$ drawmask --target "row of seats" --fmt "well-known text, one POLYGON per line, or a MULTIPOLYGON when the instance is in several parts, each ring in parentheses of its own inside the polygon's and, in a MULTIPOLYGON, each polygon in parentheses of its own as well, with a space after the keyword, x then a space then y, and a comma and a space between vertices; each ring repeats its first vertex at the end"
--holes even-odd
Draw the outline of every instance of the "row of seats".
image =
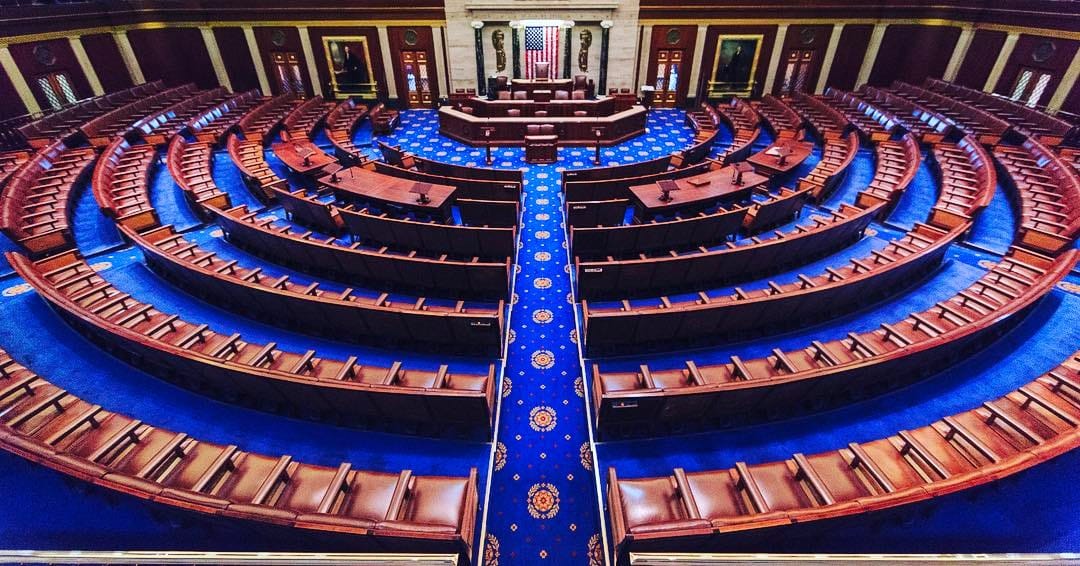
POLYGON ((725 165, 742 160, 749 156, 753 145, 759 138, 762 130, 761 119, 754 107, 744 100, 733 96, 728 104, 717 104, 715 107, 720 117, 732 131, 733 139, 731 144, 715 158, 725 165))
POLYGON ((859 136, 853 131, 849 131, 842 136, 831 135, 834 130, 826 130, 823 139, 825 140, 820 159, 813 169, 798 181, 798 190, 808 190, 811 201, 820 202, 830 195, 844 178, 858 153, 860 147, 859 136))
POLYGON ((96 155, 92 147, 69 147, 62 141, 56 141, 40 149, 11 175, 0 199, 0 225, 6 235, 29 253, 38 256, 70 247, 74 245, 68 210, 74 187, 78 180, 88 174, 96 155))
POLYGON ((347 232, 369 242, 405 249, 421 250, 430 253, 443 253, 458 256, 500 259, 514 256, 517 249, 517 230, 513 227, 464 226, 447 223, 429 222, 394 217, 384 212, 374 212, 367 209, 354 210, 347 207, 338 210, 347 232))
MULTIPOLYGON (((654 167, 651 162, 645 162, 641 168, 622 166, 614 166, 607 169, 619 169, 611 172, 612 176, 603 178, 583 179, 567 179, 566 171, 563 172, 562 190, 565 201, 574 203, 619 200, 628 200, 631 196, 630 187, 651 184, 661 180, 673 180, 696 176, 720 168, 720 164, 708 161, 703 163, 689 164, 681 168, 669 169, 666 165, 673 159, 669 156, 655 161, 665 163, 665 168, 654 167)), ((574 226, 587 226, 587 224, 570 223, 574 226)), ((620 216, 616 224, 623 222, 620 216)))
POLYGON ((850 120, 841 112, 818 98, 795 90, 789 97, 783 100, 810 124, 822 140, 827 141, 841 137, 847 134, 853 127, 850 120))
POLYGON ((245 205, 222 211, 212 210, 217 221, 232 242, 263 257, 314 273, 348 277, 350 281, 359 280, 456 298, 466 297, 489 300, 507 299, 511 261, 509 257, 500 262, 482 261, 478 258, 451 259, 446 255, 427 256, 415 252, 395 252, 386 248, 372 249, 362 248, 359 242, 347 246, 331 238, 324 240, 310 232, 295 232, 292 227, 273 218, 261 219, 258 212, 249 211, 245 205))
MULTIPOLYGON (((700 212, 661 221, 655 220, 636 224, 588 227, 570 226, 570 243, 571 253, 580 258, 602 258, 608 256, 633 256, 643 252, 651 252, 659 250, 682 249, 723 242, 743 227, 748 208, 743 206, 732 206, 728 208, 721 207, 711 213, 700 212)), ((588 204, 567 202, 568 209, 588 204)), ((624 211, 626 202, 621 201, 624 211)))
POLYGON ((122 225, 138 231, 159 225, 159 220, 150 200, 149 189, 149 180, 150 170, 156 159, 157 153, 154 147, 148 144, 131 145, 125 137, 117 137, 105 149, 98 159, 92 178, 92 190, 96 201, 104 214, 122 225))
POLYGON ((843 91, 830 87, 826 90, 822 100, 843 114, 860 133, 863 138, 872 143, 879 143, 890 140, 903 133, 903 128, 898 120, 892 114, 869 103, 853 93, 843 91))
POLYGON ((327 153, 312 141, 316 131, 324 124, 327 115, 336 107, 335 103, 326 101, 318 95, 303 102, 292 109, 281 122, 280 141, 272 144, 272 150, 279 160, 292 170, 299 173, 315 176, 322 174, 323 169, 338 165, 337 159, 327 153))
POLYGON ((578 298, 588 300, 650 296, 691 289, 715 286, 727 282, 778 272, 788 266, 827 254, 860 237, 878 210, 842 204, 839 208, 828 212, 828 216, 812 215, 808 225, 798 225, 786 232, 777 231, 770 236, 752 237, 745 241, 729 242, 712 249, 704 247, 681 254, 674 252, 652 255, 642 254, 638 259, 587 261, 575 257, 574 267, 578 284, 578 298))
POLYGON ((182 99, 173 105, 156 112, 149 112, 130 127, 146 143, 157 146, 165 144, 170 138, 185 128, 191 120, 196 119, 209 108, 216 108, 233 97, 226 88, 220 87, 215 89, 201 91, 182 99))
POLYGON ((269 99, 265 99, 262 103, 245 113, 237 123, 237 129, 244 139, 258 141, 261 145, 269 142, 286 116, 295 108, 303 103, 304 99, 288 94, 282 94, 269 99))
POLYGON ((923 85, 924 88, 965 103, 976 108, 990 113, 1008 122, 1012 128, 1025 135, 1038 137, 1040 142, 1051 147, 1067 143, 1075 143, 1080 135, 1080 128, 1062 119, 1044 113, 1000 96, 933 78, 928 76, 923 85))
POLYGON ((866 85, 858 93, 860 98, 895 117, 902 127, 913 134, 921 143, 932 144, 947 140, 955 140, 963 136, 952 122, 922 108, 911 101, 895 94, 866 85))
POLYGON ((348 462, 332 467, 298 462, 288 455, 270 456, 191 438, 188 434, 166 430, 84 400, 37 375, 0 350, 0 448, 81 481, 181 510, 321 533, 349 546, 383 551, 414 552, 418 549, 456 554, 468 563, 475 531, 478 502, 477 468, 462 476, 414 476, 411 471, 385 472, 355 469, 348 462))
POLYGON ((385 160, 364 162, 364 167, 380 173, 421 182, 454 186, 456 190, 454 194, 455 202, 463 199, 497 201, 516 204, 520 202, 522 196, 523 178, 520 171, 506 171, 477 167, 465 167, 426 160, 379 140, 377 145, 385 160))
POLYGON ((210 207, 224 209, 231 208, 231 201, 228 194, 215 184, 211 170, 211 161, 213 157, 212 142, 200 141, 189 142, 183 135, 175 135, 169 143, 166 155, 166 162, 172 177, 180 188, 189 204, 200 216, 205 217, 206 209, 210 207))
POLYGON ((143 98, 138 99, 94 118, 80 126, 79 130, 89 143, 95 147, 102 148, 111 143, 115 137, 124 135, 141 117, 155 114, 193 97, 198 89, 195 85, 189 84, 167 89, 143 98))
POLYGON ((353 143, 353 136, 361 121, 368 116, 369 108, 366 104, 359 103, 354 98, 348 98, 339 103, 335 107, 326 117, 326 130, 327 136, 334 148, 335 153, 338 159, 354 163, 362 159, 363 155, 353 143))
POLYGON ((274 197, 273 188, 278 187, 284 188, 288 185, 286 180, 279 177, 269 166, 266 160, 263 144, 258 138, 252 139, 242 139, 235 133, 230 133, 227 138, 226 147, 232 161, 240 171, 242 180, 260 200, 269 200, 274 197))
POLYGON ((942 142, 934 144, 931 152, 932 162, 938 175, 939 197, 933 209, 943 217, 952 216, 955 224, 967 222, 988 205, 993 196, 997 181, 996 170, 985 148, 971 137, 967 135, 956 143, 942 142))
POLYGON ((897 80, 891 86, 891 91, 911 100, 920 106, 936 113, 950 120, 981 143, 989 145, 997 144, 1011 132, 1011 125, 1004 120, 990 113, 949 97, 897 80))
POLYGON ((1019 195, 1019 243, 1045 253, 1055 253, 1072 246, 1080 232, 1080 175, 1045 146, 1034 138, 1027 138, 1022 146, 998 145, 994 150, 994 154, 1005 169, 1012 184, 1019 195))
POLYGON ((764 123, 772 132, 777 139, 792 138, 803 138, 799 134, 803 128, 804 120, 797 112, 781 99, 770 94, 766 94, 761 100, 751 104, 762 118, 764 123))
POLYGON ((93 270, 77 251, 69 251, 35 262, 16 252, 6 255, 12 266, 40 295, 82 332, 115 354, 138 362, 139 366, 181 386, 258 407, 307 417, 341 422, 412 421, 423 424, 456 424, 488 430, 493 416, 495 369, 490 365, 487 374, 453 374, 445 365, 434 371, 407 369, 399 360, 390 367, 366 366, 355 355, 343 360, 320 358, 313 349, 303 353, 280 350, 275 342, 260 344, 244 341, 239 333, 217 333, 206 325, 186 321, 178 315, 166 313, 119 290, 93 270))
POLYGON ((53 144, 60 140, 65 140, 78 132, 81 127, 97 117, 117 109, 130 103, 156 94, 164 89, 164 83, 159 80, 138 85, 113 93, 89 99, 49 114, 19 127, 19 131, 31 148, 40 149, 53 144))
POLYGON ((456 352, 496 354, 501 350, 503 321, 503 304, 469 304, 464 301, 449 304, 420 297, 413 301, 397 302, 386 293, 373 296, 359 294, 353 289, 323 290, 317 282, 295 282, 287 275, 275 274, 261 267, 249 267, 202 249, 169 226, 164 226, 140 234, 126 229, 125 234, 142 250, 147 263, 156 272, 179 284, 188 291, 235 311, 239 310, 256 318, 281 324, 289 329, 310 332, 340 340, 363 340, 384 343, 447 347, 456 352))
POLYGON ((710 154, 715 140, 719 133, 721 119, 715 109, 707 103, 702 103, 696 111, 688 111, 685 119, 691 126, 695 133, 692 145, 684 149, 673 152, 671 162, 673 167, 680 168, 701 162, 710 154))
POLYGON ((608 468, 607 500, 617 563, 626 565, 629 552, 724 551, 735 540, 755 536, 780 537, 809 522, 853 516, 943 496, 1007 477, 1080 446, 1080 355, 1074 354, 1061 365, 1004 396, 967 411, 939 419, 934 423, 869 442, 851 442, 844 448, 810 455, 797 453, 787 460, 755 464, 737 462, 733 468, 695 472, 676 467, 669 476, 622 479, 614 468, 608 468))
POLYGON ((186 125, 186 132, 192 136, 196 142, 203 143, 213 146, 224 143, 224 138, 227 133, 239 127, 239 122, 248 112, 267 101, 258 90, 250 90, 233 96, 227 100, 211 108, 206 109, 190 119, 186 125))
POLYGON ((21 166, 29 160, 31 156, 31 152, 26 150, 0 151, 0 187, 4 186, 11 175, 21 166))
POLYGON ((372 126, 373 133, 377 135, 388 135, 392 133, 400 123, 400 115, 398 111, 380 105, 372 109, 369 116, 372 126))
POLYGON ((849 333, 845 337, 824 342, 814 340, 803 349, 773 350, 771 355, 749 361, 733 355, 728 363, 700 367, 689 360, 683 369, 655 370, 643 364, 638 371, 603 371, 593 364, 593 397, 598 429, 607 433, 655 429, 696 423, 728 425, 750 419, 786 417, 811 409, 815 410, 894 388, 943 369, 945 365, 996 338, 1018 321, 1026 310, 1051 291, 1073 268, 1079 251, 1070 250, 1054 258, 1012 247, 1005 257, 965 290, 925 310, 867 332, 849 333))

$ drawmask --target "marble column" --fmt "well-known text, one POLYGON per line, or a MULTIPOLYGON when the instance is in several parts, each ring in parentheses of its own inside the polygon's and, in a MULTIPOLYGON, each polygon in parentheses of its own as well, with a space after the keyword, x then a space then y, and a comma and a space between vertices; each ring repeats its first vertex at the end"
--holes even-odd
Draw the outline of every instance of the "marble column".
POLYGON ((521 70, 521 54, 520 37, 521 27, 519 22, 511 22, 512 49, 513 65, 513 78, 518 79, 522 77, 521 70))
POLYGON ((76 35, 68 38, 69 43, 75 56, 89 83, 92 91, 95 96, 100 96, 104 94, 104 90, 99 78, 89 58, 81 41, 81 37, 76 35))
POLYGON ((477 83, 477 91, 478 95, 482 95, 486 94, 485 66, 482 30, 484 26, 484 22, 477 20, 471 22, 471 26, 474 28, 477 83))
POLYGON ((567 22, 565 29, 565 46, 563 70, 563 78, 571 78, 571 67, 572 36, 575 23, 571 21, 572 22, 567 22))
POLYGON ((1013 31, 1008 33, 988 77, 983 86, 983 91, 990 93, 994 92, 1009 59, 1019 39, 1019 32, 1013 31))
POLYGON ((41 112, 42 110, 25 78, 13 58, 8 47, 4 45, 0 45, 0 67, 8 76, 28 114, 36 114, 41 112))
POLYGON ((605 20, 600 23, 602 29, 601 38, 600 68, 599 75, 599 79, 597 89, 597 95, 607 94, 607 77, 608 55, 610 36, 610 29, 615 23, 609 20, 605 20))

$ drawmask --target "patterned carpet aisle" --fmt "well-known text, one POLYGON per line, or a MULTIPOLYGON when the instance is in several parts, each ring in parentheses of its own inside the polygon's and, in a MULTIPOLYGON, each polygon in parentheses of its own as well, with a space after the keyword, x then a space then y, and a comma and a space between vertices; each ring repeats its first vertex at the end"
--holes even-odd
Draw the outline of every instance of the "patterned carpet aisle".
MULTIPOLYGON (((559 148, 560 161, 549 166, 524 164, 522 148, 495 149, 493 167, 524 170, 526 186, 515 293, 510 318, 510 342, 503 383, 501 413, 486 518, 483 565, 539 564, 591 566, 603 564, 600 517, 584 396, 588 386, 582 378, 560 191, 561 170, 592 167, 593 148, 559 148)), ((401 127, 387 141, 422 156, 453 163, 483 166, 483 151, 440 137, 434 111, 403 112, 401 127)), ((647 134, 602 151, 604 166, 647 160, 685 147, 693 137, 681 111, 650 112, 647 134)))

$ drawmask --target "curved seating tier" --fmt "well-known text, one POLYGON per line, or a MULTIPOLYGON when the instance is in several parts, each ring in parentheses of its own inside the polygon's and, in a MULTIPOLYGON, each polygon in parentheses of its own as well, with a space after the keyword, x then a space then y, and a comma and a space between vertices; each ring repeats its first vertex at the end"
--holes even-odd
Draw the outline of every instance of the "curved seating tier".
POLYGON ((952 121, 931 112, 919 106, 907 99, 890 92, 881 90, 867 85, 860 90, 860 97, 876 107, 893 115, 905 129, 912 133, 923 143, 931 144, 959 138, 963 135, 952 121))
POLYGON ((287 183, 285 179, 281 179, 269 166, 266 161, 263 144, 256 139, 247 139, 241 140, 237 134, 230 133, 227 138, 226 146, 231 159, 234 164, 240 170, 241 176, 245 183, 260 200, 270 200, 274 198, 273 188, 278 187, 284 188, 287 183))
MULTIPOLYGON (((626 225, 587 227, 570 226, 571 253, 583 258, 633 254, 645 252, 710 245, 726 241, 728 237, 742 228, 748 207, 734 206, 709 213, 704 212, 668 220, 626 225)), ((568 207, 578 206, 578 203, 568 203, 568 207)))
POLYGON ((477 471, 473 467, 466 476, 422 476, 405 469, 398 473, 359 470, 344 462, 335 468, 298 462, 288 455, 273 456, 243 451, 234 445, 223 446, 157 427, 81 399, 18 364, 6 352, 0 351, 0 448, 81 481, 174 508, 270 526, 297 529, 288 535, 319 533, 329 543, 413 552, 418 548, 457 554, 467 565, 475 529, 478 500, 477 471))
POLYGON ((158 80, 151 82, 137 85, 124 90, 86 100, 52 113, 19 127, 18 130, 32 148, 39 149, 53 144, 59 140, 65 140, 78 132, 80 127, 96 118, 135 101, 154 95, 164 89, 164 83, 158 80))
POLYGON ((93 172, 92 183, 93 194, 102 212, 119 224, 139 231, 159 225, 159 220, 150 200, 149 192, 149 173, 157 154, 154 146, 145 144, 132 146, 124 137, 117 137, 102 153, 93 172))
POLYGON ((213 157, 211 142, 200 141, 190 142, 181 135, 176 135, 169 143, 166 160, 171 175, 184 194, 185 198, 200 215, 205 217, 207 208, 227 209, 231 207, 230 196, 216 185, 211 170, 211 161, 213 157))
POLYGON ((574 170, 564 170, 561 175, 561 188, 565 194, 567 184, 571 182, 593 182, 663 173, 670 169, 671 159, 670 154, 650 160, 634 163, 574 170))
POLYGON ((687 111, 686 119, 696 133, 692 145, 685 149, 673 152, 671 159, 673 166, 677 168, 700 162, 707 157, 719 132, 719 125, 720 119, 714 108, 703 102, 696 111, 687 111))
POLYGON ((631 198, 630 187, 651 184, 661 180, 673 180, 695 176, 721 167, 720 163, 710 160, 678 169, 653 171, 651 162, 639 169, 620 165, 618 174, 623 176, 581 180, 566 180, 567 171, 563 171, 563 194, 566 202, 595 202, 631 198))
POLYGON ((770 238, 753 237, 744 242, 728 242, 716 249, 701 248, 681 254, 675 252, 649 257, 645 254, 636 259, 587 261, 575 257, 574 266, 578 288, 577 297, 585 300, 653 296, 688 289, 701 288, 776 272, 788 266, 818 257, 841 247, 860 237, 880 207, 874 206, 864 208, 843 204, 827 217, 816 215, 810 216, 811 226, 798 225, 788 232, 777 232, 770 238))
POLYGON ((519 186, 523 184, 524 177, 522 171, 517 169, 498 169, 460 165, 426 159, 419 156, 412 156, 418 170, 425 173, 456 179, 479 179, 509 183, 513 183, 519 186))
POLYGON ((764 200, 756 201, 751 204, 743 220, 743 233, 748 234, 756 234, 768 229, 790 222, 798 217, 809 197, 809 186, 796 190, 781 187, 776 194, 768 193, 764 200))
POLYGON ((17 244, 31 254, 37 256, 70 247, 74 244, 70 224, 69 200, 73 197, 74 185, 89 172, 96 156, 92 147, 69 147, 62 141, 57 141, 39 150, 13 173, 4 189, 0 209, 0 227, 17 244))
POLYGON ((859 136, 852 131, 842 136, 832 136, 828 132, 822 136, 825 141, 821 158, 812 170, 798 182, 798 190, 809 190, 810 198, 816 202, 820 202, 828 196, 844 178, 859 149, 859 136))
POLYGON ((386 213, 378 213, 366 209, 354 210, 347 208, 337 208, 338 212, 347 232, 367 241, 407 249, 421 250, 430 253, 443 253, 458 256, 498 259, 513 257, 517 249, 516 227, 487 227, 465 226, 433 222, 428 222, 394 217, 386 213))
POLYGON ((336 158, 326 153, 311 140, 315 132, 324 122, 326 115, 336 107, 334 103, 325 101, 321 96, 315 96, 292 109, 282 121, 280 136, 281 141, 272 144, 273 153, 292 171, 311 176, 321 175, 324 169, 338 164, 336 158))
POLYGON ((187 84, 182 86, 171 88, 136 100, 105 113, 90 120, 79 127, 80 132, 84 135, 91 145, 98 147, 104 147, 111 143, 115 137, 123 134, 130 129, 139 118, 157 113, 183 101, 192 98, 197 90, 194 84, 187 84))
POLYGON ((301 330, 339 339, 373 341, 396 344, 413 342, 425 347, 433 345, 447 348, 457 353, 497 354, 502 348, 503 302, 493 305, 467 305, 463 300, 452 306, 440 305, 421 297, 414 302, 397 304, 385 293, 375 297, 358 296, 350 287, 336 292, 320 289, 318 282, 304 283, 292 282, 288 276, 268 274, 260 267, 246 267, 233 260, 226 260, 186 240, 169 225, 139 234, 125 229, 126 236, 141 249, 148 265, 160 274, 191 292, 235 311, 239 309, 257 318, 285 324, 290 329, 301 330))
POLYGON ((271 140, 273 134, 293 109, 304 103, 304 100, 289 94, 282 94, 274 97, 263 102, 246 113, 237 123, 237 129, 242 133, 245 140, 258 142, 260 147, 271 140))
POLYGON ((988 112, 1005 121, 1014 129, 1026 136, 1037 136, 1042 143, 1050 147, 1065 143, 1074 143, 1080 136, 1080 128, 1056 117, 1051 116, 1003 97, 929 77, 925 80, 923 88, 965 103, 975 108, 988 112))
POLYGON ((772 132, 775 138, 779 139, 792 138, 802 139, 801 134, 805 121, 799 114, 782 100, 770 94, 766 94, 761 100, 753 103, 755 109, 762 118, 764 123, 772 132))
POLYGON ((921 106, 949 119, 970 135, 974 137, 981 143, 993 145, 998 143, 1011 132, 1011 124, 983 110, 970 106, 965 103, 901 81, 895 81, 891 87, 891 91, 912 101, 921 106))
POLYGON ((739 538, 780 537, 806 523, 867 513, 943 496, 1007 477, 1080 446, 1080 357, 1075 354, 1056 369, 1002 397, 965 412, 943 418, 931 424, 870 442, 852 443, 841 449, 810 455, 797 453, 787 460, 749 465, 740 461, 731 469, 689 472, 677 467, 670 476, 623 479, 609 467, 607 497, 618 564, 626 564, 629 551, 643 552, 724 550, 739 538))
POLYGON ((1057 150, 1059 155, 1064 162, 1072 166, 1074 170, 1080 173, 1080 149, 1076 148, 1059 148, 1057 150))
POLYGON ((749 103, 737 97, 733 97, 728 104, 716 104, 716 109, 720 117, 731 129, 733 133, 733 140, 730 146, 715 158, 726 165, 738 161, 744 160, 750 153, 753 145, 759 138, 762 130, 761 119, 758 113, 749 103))
POLYGON ((220 87, 212 90, 202 91, 182 99, 170 106, 155 112, 148 113, 132 125, 130 129, 147 143, 153 145, 162 145, 171 137, 187 126, 190 120, 204 112, 209 108, 216 108, 232 96, 226 89, 220 87))
POLYGON ((238 127, 240 120, 250 111, 259 105, 267 101, 258 90, 251 90, 236 95, 225 101, 192 117, 187 123, 186 128, 198 143, 213 145, 224 143, 224 136, 230 131, 238 127))
POLYGON ((437 372, 408 369, 399 361, 388 368, 363 366, 354 355, 345 360, 319 358, 313 349, 303 353, 279 350, 274 342, 259 344, 244 341, 238 332, 230 335, 215 332, 206 325, 188 322, 132 298, 98 275, 74 250, 34 262, 22 254, 10 253, 6 256, 13 267, 59 313, 83 333, 117 355, 137 361, 138 365, 177 385, 272 410, 283 411, 303 417, 346 423, 388 421, 410 421, 433 426, 460 425, 489 431, 494 408, 494 365, 490 366, 487 374, 453 374, 444 364, 437 372))
POLYGON ((892 139, 897 135, 903 133, 903 127, 897 119, 890 113, 882 110, 868 103, 854 94, 829 87, 826 91, 822 101, 832 106, 845 116, 861 134, 864 138, 872 143, 879 143, 892 139))
POLYGON ((997 182, 996 171, 987 151, 969 135, 955 143, 943 142, 934 145, 931 152, 932 162, 936 169, 939 177, 939 198, 933 209, 940 226, 952 226, 968 222, 991 202, 997 182))
POLYGON ((352 142, 353 135, 362 120, 369 115, 369 107, 365 104, 359 103, 355 99, 349 98, 336 105, 326 118, 326 128, 327 136, 334 148, 336 156, 340 159, 355 162, 361 160, 363 156, 352 142))
MULTIPOLYGON (((733 355, 729 363, 700 367, 688 360, 685 369, 654 370, 643 364, 638 372, 602 372, 597 364, 592 365, 593 395, 597 428, 606 431, 630 430, 653 427, 683 426, 692 422, 727 425, 751 418, 788 416, 815 406, 827 406, 915 381, 999 336, 1060 281, 1074 266, 1079 251, 1073 249, 1053 259, 1013 247, 1003 259, 967 289, 925 311, 868 332, 850 333, 844 338, 823 343, 815 340, 804 349, 787 351, 774 349, 771 356, 745 361, 733 355)), ((668 329, 678 335, 681 329, 668 329)))
POLYGON ((363 167, 385 175, 434 184, 450 185, 455 187, 454 198, 456 202, 463 199, 496 201, 517 203, 521 201, 522 185, 521 181, 487 179, 464 177, 455 177, 437 173, 429 173, 415 169, 398 166, 380 161, 369 161, 364 163, 363 167))
POLYGON ((213 210, 213 214, 231 241, 261 256, 310 271, 385 284, 458 298, 465 297, 490 300, 507 299, 511 261, 509 257, 502 262, 482 262, 478 258, 450 259, 445 255, 431 257, 420 255, 416 252, 399 253, 383 248, 376 250, 360 248, 359 242, 349 246, 337 243, 333 238, 323 241, 310 232, 298 233, 274 219, 258 220, 259 213, 249 211, 245 205, 223 211, 213 210))
POLYGON ((850 120, 842 113, 813 96, 795 90, 785 101, 788 105, 805 119, 814 129, 818 134, 820 138, 826 141, 843 136, 853 127, 850 120))
POLYGON ((30 151, 20 150, 6 151, 0 152, 0 190, 4 187, 9 177, 25 163, 29 160, 32 155, 30 151))
POLYGON ((824 273, 813 276, 799 274, 796 281, 783 284, 770 281, 765 288, 746 290, 736 287, 733 294, 714 297, 700 291, 696 299, 678 300, 660 297, 659 303, 652 307, 630 306, 628 301, 620 307, 599 307, 582 300, 586 353, 593 354, 606 348, 646 345, 674 341, 682 345, 704 339, 715 341, 731 341, 757 334, 762 328, 772 331, 814 323, 826 316, 853 310, 870 302, 903 289, 939 264, 950 244, 961 236, 968 226, 949 231, 925 224, 917 224, 912 231, 861 259, 853 259, 837 267, 827 267, 824 273))
POLYGON ((913 182, 922 161, 922 155, 917 140, 909 133, 905 133, 897 140, 885 140, 877 142, 875 149, 876 161, 874 177, 866 188, 858 196, 858 202, 867 205, 881 202, 887 204, 882 210, 882 219, 893 210, 908 186, 913 182))
POLYGON ((1046 253, 1056 253, 1067 247, 1072 246, 1080 232, 1080 175, 1040 142, 1028 137, 1020 147, 999 145, 993 150, 995 155, 1006 171, 1020 197, 1018 205, 1020 211, 1019 244, 1046 253))
POLYGON ((317 128, 324 123, 326 116, 336 107, 336 103, 325 101, 319 94, 314 97, 306 100, 291 110, 282 121, 283 128, 289 133, 291 138, 300 137, 310 138, 314 135, 317 128))

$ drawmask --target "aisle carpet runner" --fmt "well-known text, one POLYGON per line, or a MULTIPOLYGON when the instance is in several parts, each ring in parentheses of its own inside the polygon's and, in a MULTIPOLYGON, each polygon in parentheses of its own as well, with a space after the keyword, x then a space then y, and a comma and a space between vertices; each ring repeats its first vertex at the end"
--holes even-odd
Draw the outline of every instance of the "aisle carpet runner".
MULTIPOLYGON (((559 161, 549 165, 526 165, 521 147, 495 149, 492 168, 524 170, 525 183, 522 225, 509 325, 510 331, 489 503, 486 508, 482 563, 486 566, 536 564, 595 566, 603 563, 600 516, 585 401, 587 385, 582 376, 560 188, 560 171, 591 167, 595 149, 582 147, 559 148, 559 161)), ((384 140, 412 153, 435 160, 470 166, 484 166, 484 151, 440 136, 435 110, 404 111, 399 129, 384 140)), ((649 160, 686 147, 694 136, 680 110, 650 111, 646 134, 601 151, 602 166, 649 160)))

